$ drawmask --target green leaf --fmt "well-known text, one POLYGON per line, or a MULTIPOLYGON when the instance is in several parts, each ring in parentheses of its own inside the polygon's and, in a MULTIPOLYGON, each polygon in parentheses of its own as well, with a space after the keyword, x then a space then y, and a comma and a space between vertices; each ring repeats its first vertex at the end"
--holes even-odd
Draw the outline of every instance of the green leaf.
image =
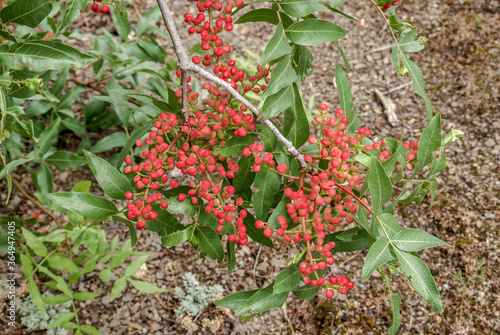
POLYGON ((139 21, 136 26, 136 32, 135 30, 137 37, 138 37, 147 32, 151 30, 161 18, 161 13, 159 7, 160 6, 155 6, 145 14, 142 17, 139 21))
POLYGON ((59 22, 57 30, 60 31, 67 27, 68 26, 72 23, 80 16, 80 12, 84 10, 87 4, 87 0, 72 0, 72 1, 66 4, 61 21, 59 22))
POLYGON ((233 184, 236 194, 246 190, 250 188, 253 183, 256 173, 252 172, 252 167, 254 163, 254 158, 251 156, 248 157, 242 157, 238 162, 239 169, 237 173, 236 171, 235 177, 233 180, 233 184))
POLYGON ((313 60, 313 56, 306 46, 296 45, 294 51, 293 56, 293 60, 295 65, 294 67, 301 81, 304 81, 305 77, 309 75, 313 72, 313 66, 312 62, 313 60))
MULTIPOLYGON (((31 277, 31 276, 33 272, 33 268, 31 260, 25 255, 21 253, 20 255, 21 265, 21 269, 25 277, 27 278, 31 277)), ((9 241, 5 241, 5 245, 7 245, 9 241)), ((8 253, 8 249, 6 249, 4 253, 8 253)))
POLYGON ((453 129, 444 137, 442 146, 445 147, 446 147, 451 143, 458 139, 458 136, 460 136, 464 135, 464 132, 460 130, 454 129, 453 129))
POLYGON ((257 291, 245 304, 237 309, 235 313, 236 316, 242 315, 250 311, 254 313, 264 312, 274 308, 280 307, 286 300, 288 296, 288 291, 286 292, 275 294, 273 293, 273 289, 274 283, 271 283, 270 285, 257 291))
POLYGON ((273 288, 273 294, 277 294, 290 291, 298 287, 300 284, 302 277, 299 266, 294 264, 279 273, 276 278, 273 288))
POLYGON ((89 63, 96 58, 82 53, 70 46, 64 44, 60 41, 56 40, 31 40, 27 42, 11 44, 11 45, 4 44, 0 46, 0 58, 6 67, 10 69, 21 67, 28 67, 42 72, 72 66, 81 67, 89 63))
MULTIPOLYGON (((408 204, 408 205, 421 203, 427 193, 427 190, 422 188, 422 184, 419 184, 416 188, 412 190, 412 192, 408 195, 402 192, 402 196, 399 200, 401 203, 408 204)), ((403 190, 406 192, 406 189, 403 190)))
POLYGON ((86 158, 67 151, 57 151, 45 159, 45 162, 51 164, 59 170, 63 170, 78 167, 87 164, 88 160, 86 158))
POLYGON ((168 209, 170 213, 177 214, 181 214, 190 216, 194 216, 198 211, 200 207, 200 205, 194 205, 189 199, 184 201, 179 201, 177 197, 166 199, 169 206, 168 209))
POLYGON ((246 303, 258 290, 250 290, 252 291, 248 291, 238 292, 233 294, 216 301, 216 304, 219 306, 235 310, 237 309, 246 303))
POLYGON ((263 230, 258 230, 255 226, 256 219, 249 212, 245 218, 244 217, 243 223, 247 229, 246 234, 253 240, 265 246, 272 248, 273 244, 271 239, 263 235, 263 230))
POLYGON ((48 252, 47 249, 40 238, 37 237, 32 233, 28 230, 23 227, 21 227, 22 235, 26 241, 26 243, 29 247, 38 256, 43 257, 47 256, 48 252))
POLYGON ((263 53, 262 60, 262 64, 266 64, 270 61, 281 57, 288 54, 292 51, 292 47, 289 45, 285 35, 282 22, 279 22, 277 26, 276 25, 276 30, 273 36, 267 45, 263 53))
POLYGON ((397 293, 399 294, 393 295, 391 297, 391 305, 392 309, 393 317, 392 323, 388 331, 388 335, 395 335, 397 332, 400 326, 401 318, 400 310, 401 298, 401 293, 397 293))
POLYGON ((134 191, 128 179, 109 163, 103 159, 96 156, 90 152, 83 150, 89 161, 89 165, 97 181, 105 193, 112 198, 117 199, 125 199, 125 193, 134 191))
POLYGON ((340 65, 337 65, 335 71, 335 82, 337 86, 339 94, 340 100, 340 108, 344 111, 344 115, 349 119, 349 123, 347 124, 347 128, 352 130, 360 128, 361 123, 357 116, 353 107, 353 99, 349 80, 347 76, 340 65))
POLYGON ((381 211, 383 204, 387 202, 392 195, 393 189, 391 181, 389 177, 387 176, 383 167, 378 159, 371 159, 371 167, 367 176, 367 181, 371 196, 372 211, 376 215, 381 211))
POLYGON ((47 261, 50 267, 55 269, 67 271, 71 273, 77 273, 79 272, 79 268, 69 259, 63 254, 58 252, 57 252, 53 254, 47 259, 47 261))
POLYGON ((357 232, 350 240, 344 241, 337 239, 338 235, 343 234, 343 232, 339 232, 327 235, 326 235, 325 239, 325 243, 332 242, 336 243, 335 247, 332 249, 332 253, 343 252, 349 252, 361 250, 368 248, 368 235, 366 229, 352 228, 353 230, 357 230, 357 232))
POLYGON ((153 220, 147 220, 146 229, 153 231, 159 234, 163 238, 167 235, 177 231, 185 229, 185 226, 180 223, 175 217, 166 210, 162 209, 159 205, 153 205, 152 210, 158 213, 158 217, 153 220))
POLYGON ((441 313, 443 309, 440 295, 433 277, 425 263, 417 257, 405 252, 398 250, 400 249, 393 248, 397 258, 405 274, 411 278, 411 283, 413 288, 422 295, 422 296, 433 308, 437 313, 441 313))
POLYGON ((291 86, 293 86, 294 103, 293 108, 291 107, 286 109, 284 115, 284 135, 288 140, 290 140, 295 147, 298 148, 308 140, 309 136, 309 124, 303 102, 299 91, 296 82, 291 86), (287 129, 289 131, 285 131, 287 129))
POLYGON ((391 240, 398 233, 402 230, 399 224, 392 214, 388 213, 383 213, 378 216, 377 224, 373 224, 373 220, 372 222, 373 232, 376 237, 385 236, 385 232, 391 240), (383 226, 383 231, 382 229, 383 226))
POLYGON ((156 41, 152 40, 147 40, 141 38, 137 40, 137 44, 139 48, 147 54, 153 61, 164 64, 165 62, 166 54, 165 50, 162 47, 158 45, 156 41))
POLYGON ((247 147, 254 143, 254 134, 249 134, 244 137, 238 137, 234 136, 229 139, 225 144, 225 145, 216 149, 216 153, 220 154, 225 157, 232 156, 236 157, 240 155, 244 147, 247 147))
POLYGON ((432 153, 441 146, 441 114, 439 113, 434 116, 429 124, 422 133, 422 134, 418 143, 417 158, 417 163, 414 170, 415 174, 419 172, 421 169, 432 161, 432 153))
POLYGON ((371 246, 367 255, 365 259, 364 264, 362 270, 362 281, 366 281, 376 269, 380 266, 393 259, 393 257, 389 249, 390 243, 389 239, 384 236, 379 239, 371 246))
POLYGON ((35 280, 31 277, 28 283, 28 287, 29 291, 32 301, 41 313, 44 318, 45 314, 45 310, 42 299, 35 280))
POLYGON ((52 192, 53 186, 52 178, 52 174, 50 170, 45 163, 41 163, 39 167, 38 174, 37 172, 36 178, 37 184, 42 194, 46 195, 47 194, 52 192))
POLYGON ((53 193, 48 195, 49 199, 56 203, 58 205, 68 210, 73 211, 88 218, 96 220, 102 219, 111 215, 115 214, 119 211, 114 204, 108 200, 94 195, 77 192, 62 192, 58 193, 53 193))
POLYGON ((346 34, 340 27, 328 21, 313 19, 309 19, 304 21, 300 21, 293 24, 286 28, 285 33, 291 41, 297 44, 307 46, 320 44, 329 41, 335 41, 345 36, 346 34))
POLYGON ((391 238, 394 245, 400 249, 408 252, 417 251, 427 248, 443 245, 449 246, 449 244, 430 234, 424 231, 417 229, 406 229, 401 231, 391 238))
POLYGON ((162 293, 166 292, 169 290, 161 288, 160 288, 153 284, 147 283, 142 281, 134 280, 127 278, 127 281, 131 283, 133 287, 139 291, 147 294, 162 293))
POLYGON ((101 334, 95 327, 88 325, 81 325, 80 327, 81 331, 82 331, 88 334, 93 335, 101 335, 101 334))
POLYGON ((67 312, 63 313, 53 321, 49 328, 50 329, 56 328, 61 326, 63 324, 71 320, 75 317, 75 313, 71 312, 67 312))
POLYGON ((116 147, 122 147, 124 143, 126 143, 128 139, 128 136, 123 132, 117 132, 103 138, 93 146, 90 150, 90 152, 95 153, 97 153, 105 151, 112 149, 116 147))
POLYGON ((261 8, 263 9, 258 9, 252 10, 242 15, 234 24, 239 24, 251 22, 265 22, 270 23, 276 25, 280 22, 277 12, 271 9, 265 8, 261 8))
POLYGON ((129 264, 125 270, 124 272, 124 276, 132 276, 136 274, 140 269, 141 267, 146 261, 149 257, 149 255, 143 255, 141 256, 140 256, 129 264))
POLYGON ((143 127, 134 129, 130 137, 123 147, 117 160, 117 166, 115 167, 119 168, 122 164, 125 157, 130 153, 130 149, 134 146, 137 140, 141 138, 147 133, 151 130, 152 127, 155 120, 151 120, 146 123, 143 127))
POLYGON ((136 232, 135 223, 121 216, 115 215, 110 218, 115 221, 121 222, 125 224, 129 229, 132 247, 133 246, 135 245, 137 241, 137 237, 136 232))
POLYGON ((99 278, 104 282, 109 282, 111 280, 112 276, 111 270, 108 268, 107 268, 103 270, 99 273, 99 278))
POLYGON ((372 234, 372 233, 368 224, 368 212, 365 207, 361 206, 360 205, 359 209, 354 217, 356 222, 360 224, 371 236, 372 234))
POLYGON ((77 292, 73 294, 73 298, 76 300, 81 301, 89 300, 99 296, 99 294, 92 292, 85 291, 83 292, 77 292))
POLYGON ((59 135, 61 119, 58 118, 48 126, 40 135, 41 140, 35 146, 35 156, 39 153, 43 154, 47 152, 50 147, 55 143, 59 135))
POLYGON ((279 114, 283 111, 292 106, 294 102, 293 86, 289 85, 284 87, 276 93, 269 96, 265 99, 264 104, 262 108, 262 114, 264 118, 269 119, 279 114))
POLYGON ((124 14, 119 14, 112 11, 112 17, 118 34, 123 41, 127 41, 129 35, 131 30, 131 25, 128 19, 127 18, 127 14, 124 6, 123 13, 124 14))
POLYGON ((348 74, 350 71, 350 66, 342 48, 340 46, 338 42, 333 42, 335 43, 340 54, 344 62, 345 67, 348 74))
POLYGON ((265 221, 266 220, 274 198, 280 188, 281 184, 281 176, 275 172, 263 167, 256 175, 254 185, 259 191, 253 195, 253 201, 255 212, 256 219, 265 221))
POLYGON ((123 290, 125 289, 126 285, 126 279, 127 278, 123 277, 115 281, 112 288, 110 298, 110 302, 114 301, 123 290))
POLYGON ((175 231, 165 236, 162 236, 161 241, 162 239, 162 246, 175 246, 180 244, 192 238, 194 231, 194 226, 191 226, 184 229, 175 231))
POLYGON ((259 124, 258 126, 257 124, 257 128, 262 131, 262 134, 260 138, 264 146, 264 150, 268 152, 272 152, 276 146, 277 142, 277 138, 276 136, 273 132, 268 126, 259 124))
POLYGON ((79 335, 83 334, 79 331, 78 326, 76 323, 72 322, 65 322, 67 323, 63 323, 60 327, 62 328, 69 329, 74 329, 78 330, 73 334, 75 335, 79 335))
POLYGON ((224 258, 224 251, 219 236, 212 228, 205 226, 199 226, 195 228, 194 234, 198 238, 200 251, 206 254, 212 259, 216 260, 220 263, 224 258))
POLYGON ((51 295, 46 297, 42 299, 43 303, 51 305, 55 305, 62 304, 72 299, 68 296, 63 294, 59 294, 57 295, 51 295))
POLYGON ((409 52, 417 52, 423 49, 424 49, 424 47, 423 42, 426 40, 414 40, 417 36, 417 32, 412 30, 411 30, 402 37, 399 43, 399 47, 404 51, 409 52))
POLYGON ((311 285, 303 285, 303 286, 291 291, 297 298, 304 300, 308 300, 314 298, 317 294, 321 288, 322 287, 315 287, 311 285))
POLYGON ((2 9, 0 13, 0 18, 3 24, 7 25, 10 22, 15 22, 19 24, 34 28, 44 20, 48 16, 52 9, 52 5, 50 0, 17 0, 15 1, 11 1, 9 5, 2 9))
POLYGON ((413 86, 415 93, 416 93, 423 98, 427 109, 428 118, 431 119, 433 114, 433 109, 432 104, 429 98, 426 93, 425 88, 424 80, 423 78, 423 74, 419 67, 413 62, 407 58, 405 54, 398 52, 399 56, 413 81, 413 86))
POLYGON ((318 2, 320 1, 314 0, 281 0, 279 3, 284 12, 293 17, 303 17, 313 13, 320 10, 325 9, 325 7, 318 2))
POLYGON ((287 219, 287 222, 292 222, 292 220, 287 211, 286 205, 291 202, 289 197, 283 196, 282 200, 277 205, 272 212, 268 220, 269 225, 273 228, 276 229, 280 227, 281 226, 277 221, 278 217, 283 216, 287 219))
POLYGON ((283 88, 291 84, 297 80, 297 76, 292 66, 290 59, 290 54, 286 54, 279 59, 275 68, 272 72, 270 81, 268 86, 264 92, 263 96, 266 97, 273 94, 278 92, 283 88))

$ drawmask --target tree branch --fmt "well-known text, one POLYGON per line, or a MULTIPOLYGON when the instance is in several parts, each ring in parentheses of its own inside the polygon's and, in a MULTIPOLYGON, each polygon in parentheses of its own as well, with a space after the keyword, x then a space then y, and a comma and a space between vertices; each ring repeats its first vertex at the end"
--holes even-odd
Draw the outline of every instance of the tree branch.
MULTIPOLYGON (((227 82, 200 67, 189 61, 188 57, 184 50, 181 39, 169 10, 166 0, 156 0, 159 6, 169 34, 173 43, 178 60, 178 65, 181 70, 181 74, 188 70, 196 73, 202 77, 215 83, 222 87, 238 101, 250 109, 255 116, 262 119, 262 121, 275 135, 280 142, 284 144, 287 149, 300 163, 300 167, 302 170, 306 169, 307 165, 303 155, 294 146, 292 142, 285 138, 272 122, 270 120, 262 118, 259 110, 236 90, 227 82)), ((182 87, 183 95, 183 114, 185 119, 187 120, 187 110, 185 107, 186 95, 185 81, 183 81, 184 86, 182 87)))

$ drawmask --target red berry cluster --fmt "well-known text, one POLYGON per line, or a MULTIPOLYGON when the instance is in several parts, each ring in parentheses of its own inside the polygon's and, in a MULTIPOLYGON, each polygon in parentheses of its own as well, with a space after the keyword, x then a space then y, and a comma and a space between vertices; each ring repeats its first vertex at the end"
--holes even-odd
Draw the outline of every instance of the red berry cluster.
MULTIPOLYGON (((244 137, 256 128, 255 119, 247 111, 247 107, 239 103, 218 85, 203 82, 202 87, 207 93, 205 98, 200 101, 200 95, 187 86, 187 114, 186 119, 172 113, 161 113, 145 141, 138 140, 136 145, 143 149, 140 163, 136 165, 130 157, 125 158, 125 173, 132 173, 138 192, 125 194, 129 201, 127 216, 130 220, 137 220, 136 228, 144 229, 147 220, 155 219, 158 215, 154 208, 168 209, 169 205, 163 194, 176 194, 176 200, 181 202, 188 201, 195 205, 202 205, 206 213, 214 216, 218 221, 217 233, 228 232, 228 241, 243 245, 248 242, 244 221, 248 214, 247 210, 240 207, 245 201, 235 195, 235 188, 226 182, 227 178, 234 178, 239 170, 237 161, 221 155, 218 150, 234 137, 244 137), (171 190, 179 187, 179 182, 173 179, 169 173, 178 169, 187 179, 187 191, 177 192, 171 190)), ((349 121, 342 109, 338 108, 330 115, 327 104, 320 104, 320 114, 310 122, 317 128, 318 136, 309 136, 308 143, 318 145, 317 153, 304 155, 308 167, 303 171, 290 172, 287 164, 277 164, 273 153, 266 153, 263 144, 255 143, 242 149, 241 156, 253 158, 252 172, 259 172, 263 167, 281 175, 288 183, 283 195, 287 198, 286 213, 277 218, 278 227, 257 219, 255 225, 256 229, 263 229, 264 236, 271 237, 276 234, 289 243, 301 243, 306 246, 305 261, 299 264, 305 285, 326 286, 326 296, 331 299, 336 289, 343 295, 355 285, 343 276, 324 278, 319 271, 334 263, 333 250, 335 242, 328 242, 328 234, 336 231, 342 222, 349 224, 355 220, 353 216, 361 205, 370 211, 366 198, 356 196, 362 187, 366 169, 352 157, 364 152, 383 161, 392 155, 384 141, 363 146, 363 139, 371 135, 371 130, 362 127, 354 134, 346 131, 349 121)), ((232 17, 228 16, 234 8, 243 6, 243 2, 230 0, 224 5, 218 0, 195 1, 199 12, 196 16, 185 14, 185 21, 192 24, 188 32, 200 34, 202 48, 211 51, 203 57, 193 56, 193 63, 213 67, 213 73, 230 84, 243 95, 250 90, 256 93, 263 91, 269 82, 270 68, 265 69, 259 65, 255 74, 246 78, 245 72, 237 68, 235 60, 223 61, 223 56, 232 50, 218 35, 223 31, 232 31, 232 17)), ((417 142, 405 143, 405 148, 414 150, 407 155, 409 161, 416 157, 417 142)), ((176 92, 176 96, 182 104, 182 88, 176 92)), ((182 74, 179 69, 176 74, 180 78, 182 74)))
POLYGON ((264 229, 264 236, 271 237, 274 233, 284 238, 286 242, 305 243, 307 247, 306 262, 300 263, 300 270, 304 277, 305 285, 322 286, 328 286, 327 297, 333 297, 333 288, 344 294, 355 285, 342 276, 330 278, 327 282, 317 272, 335 263, 331 250, 336 244, 331 242, 325 244, 326 233, 335 231, 337 226, 342 222, 351 223, 355 220, 352 214, 356 213, 359 207, 354 201, 367 205, 367 200, 355 197, 352 190, 357 186, 361 188, 364 177, 357 172, 363 172, 363 167, 350 158, 351 153, 356 154, 362 150, 360 142, 367 131, 362 131, 363 135, 359 134, 351 138, 344 130, 349 121, 340 108, 335 111, 335 117, 328 116, 328 106, 322 103, 320 107, 321 114, 312 121, 313 126, 320 128, 320 140, 315 135, 309 138, 309 143, 318 145, 318 154, 304 156, 309 165, 309 169, 296 177, 284 174, 288 169, 287 164, 279 164, 274 170, 275 163, 272 153, 263 154, 264 146, 257 144, 253 144, 249 147, 243 149, 242 156, 254 155, 255 161, 252 171, 258 171, 262 167, 271 169, 285 177, 299 182, 299 188, 296 192, 291 187, 284 189, 284 195, 289 198, 289 203, 285 206, 289 220, 284 216, 278 216, 277 223, 281 226, 276 229, 269 224, 259 220, 255 223, 256 229, 264 229), (325 161, 329 164, 327 169, 319 169, 319 161, 325 161))
MULTIPOLYGON (((240 232, 245 229, 235 229, 241 228, 246 211, 237 212, 237 206, 242 205, 243 199, 237 199, 235 204, 230 200, 235 191, 232 185, 222 186, 225 177, 233 178, 240 167, 230 159, 214 153, 215 149, 224 142, 227 133, 223 131, 228 129, 229 122, 225 119, 213 116, 207 119, 205 114, 201 115, 201 111, 196 111, 197 118, 189 118, 189 125, 182 125, 177 115, 162 113, 154 124, 154 129, 144 141, 138 140, 136 145, 144 149, 140 156, 144 160, 139 164, 134 164, 130 157, 125 158, 125 174, 134 173, 133 181, 140 192, 136 194, 127 193, 126 198, 131 201, 127 206, 128 211, 127 217, 132 220, 138 219, 136 226, 139 230, 146 226, 146 220, 155 219, 158 215, 153 209, 152 205, 158 203, 162 209, 168 209, 168 204, 157 190, 176 189, 180 184, 175 180, 168 177, 168 172, 176 169, 180 170, 182 174, 204 180, 198 183, 191 179, 188 184, 191 189, 187 193, 178 193, 177 200, 183 202, 189 197, 191 202, 196 205, 201 201, 206 201, 207 205, 205 209, 207 213, 212 213, 218 218, 219 226, 216 231, 222 232, 224 223, 233 223, 233 229, 240 232), (218 139, 214 128, 220 130, 222 138, 218 139), (205 124, 209 121, 213 121, 211 127, 205 124), (211 131, 202 131, 208 126, 211 131), (135 195, 137 199, 133 200, 135 195)), ((246 243, 247 239, 241 233, 237 242, 246 243)))
POLYGON ((390 7, 399 5, 401 2, 401 0, 396 0, 398 1, 393 1, 395 2, 385 4, 381 9, 383 13, 387 12, 387 11, 390 7))
POLYGON ((104 14, 109 12, 110 11, 110 7, 107 5, 105 5, 99 6, 98 3, 102 3, 104 1, 102 0, 93 0, 93 3, 91 7, 92 11, 96 13, 99 12, 100 12, 104 14))

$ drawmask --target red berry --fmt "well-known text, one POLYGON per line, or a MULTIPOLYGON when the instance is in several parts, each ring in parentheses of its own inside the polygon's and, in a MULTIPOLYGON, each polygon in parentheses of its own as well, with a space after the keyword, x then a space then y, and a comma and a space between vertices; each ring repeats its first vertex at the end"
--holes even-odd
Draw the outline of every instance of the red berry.
POLYGON ((91 8, 93 12, 97 12, 96 13, 99 11, 99 7, 97 3, 93 3, 91 8))
POLYGON ((101 6, 99 10, 100 12, 106 14, 104 13, 108 13, 110 9, 109 6, 105 5, 101 6))

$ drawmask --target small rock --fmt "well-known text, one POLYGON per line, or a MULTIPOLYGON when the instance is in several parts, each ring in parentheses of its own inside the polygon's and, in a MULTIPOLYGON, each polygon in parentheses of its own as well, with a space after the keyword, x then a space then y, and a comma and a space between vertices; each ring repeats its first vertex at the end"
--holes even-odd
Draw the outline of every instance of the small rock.
POLYGON ((99 331, 101 335, 109 335, 110 333, 110 329, 106 327, 101 327, 103 328, 99 328, 98 331, 99 331))
POLYGON ((257 267, 258 270, 261 271, 266 272, 269 266, 269 263, 264 261, 265 262, 260 263, 257 267))
POLYGON ((109 306, 110 300, 110 294, 106 294, 108 295, 103 296, 102 301, 103 304, 107 306, 108 304, 109 306))
POLYGON ((486 140, 486 142, 484 142, 484 145, 487 147, 491 147, 495 146, 496 142, 495 144, 495 140, 490 138, 491 139, 486 140))

